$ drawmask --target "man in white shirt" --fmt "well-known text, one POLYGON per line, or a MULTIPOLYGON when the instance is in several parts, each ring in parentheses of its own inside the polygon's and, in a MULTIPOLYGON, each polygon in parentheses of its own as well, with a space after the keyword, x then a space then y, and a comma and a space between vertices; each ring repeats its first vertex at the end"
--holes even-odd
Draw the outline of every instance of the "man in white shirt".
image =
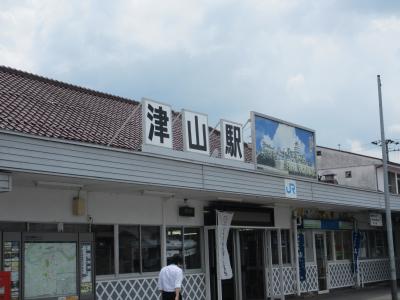
POLYGON ((173 257, 169 259, 169 265, 162 268, 159 274, 158 287, 162 294, 162 300, 182 300, 181 293, 182 284, 183 276, 183 272, 181 268, 183 261, 181 256, 177 254, 173 256, 173 257))

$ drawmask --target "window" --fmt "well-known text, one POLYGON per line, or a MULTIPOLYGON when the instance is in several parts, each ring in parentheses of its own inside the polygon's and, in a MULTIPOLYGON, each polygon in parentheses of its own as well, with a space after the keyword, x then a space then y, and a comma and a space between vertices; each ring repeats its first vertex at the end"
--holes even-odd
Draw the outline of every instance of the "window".
POLYGON ((140 247, 139 240, 140 242, 139 226, 124 226, 120 225, 119 228, 119 273, 136 273, 140 272, 140 247))
POLYGON ((313 235, 311 230, 307 230, 304 232, 305 236, 305 256, 306 262, 314 262, 314 254, 313 239, 313 235))
POLYGON ((114 225, 92 225, 92 231, 95 237, 95 243, 96 271, 96 275, 105 275, 114 274, 114 225))
POLYGON ((142 272, 156 272, 160 270, 161 266, 161 250, 160 227, 156 226, 141 226, 141 238, 142 260, 142 272))
POLYGON ((396 193, 396 178, 395 173, 391 172, 388 172, 388 184, 389 192, 392 193, 396 193))
POLYGON ((181 255, 184 259, 184 269, 197 269, 201 268, 201 256, 200 245, 201 241, 200 236, 200 228, 184 227, 172 227, 167 229, 167 242, 166 249, 167 263, 169 263, 171 257, 177 254, 181 255))
POLYGON ((185 265, 186 269, 201 269, 201 262, 200 239, 200 228, 184 228, 184 249, 185 265))
POLYGON ((336 260, 348 260, 352 258, 352 232, 350 231, 335 231, 334 234, 335 246, 336 260))
POLYGON ((387 256, 387 247, 385 232, 383 231, 369 231, 368 234, 369 245, 370 251, 370 257, 373 258, 382 258, 387 256))
POLYGON ((385 231, 370 230, 366 231, 361 231, 360 252, 360 258, 383 258, 387 257, 388 253, 387 246, 386 233, 385 231))
POLYGON ((319 150, 316 151, 317 156, 321 156, 322 154, 323 153, 319 150))
POLYGON ((138 226, 140 225, 133 226, 119 225, 119 271, 121 274, 128 273, 138 273, 159 271, 161 264, 160 230, 160 227, 156 226, 138 226))
POLYGON ((182 242, 183 238, 182 233, 182 228, 167 228, 167 232, 166 249, 167 253, 166 254, 167 260, 167 264, 171 263, 170 262, 170 258, 177 254, 182 256, 182 242))
POLYGON ((345 178, 352 178, 352 172, 350 171, 345 171, 345 178))
MULTIPOLYGON (((281 230, 281 242, 282 256, 282 260, 283 264, 289 264, 291 263, 290 242, 290 231, 288 230, 281 230)), ((278 252, 278 248, 277 231, 272 231, 271 234, 272 257, 272 260, 273 264, 279 264, 278 252)))
POLYGON ((397 175, 397 193, 400 193, 400 175, 398 172, 397 175))

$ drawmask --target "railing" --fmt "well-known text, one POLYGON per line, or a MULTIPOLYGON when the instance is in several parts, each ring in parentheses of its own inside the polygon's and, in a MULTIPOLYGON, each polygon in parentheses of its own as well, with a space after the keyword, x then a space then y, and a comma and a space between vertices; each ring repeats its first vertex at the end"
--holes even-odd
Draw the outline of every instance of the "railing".
POLYGON ((366 283, 378 282, 388 280, 390 279, 390 270, 389 259, 385 258, 386 259, 377 259, 359 260, 359 264, 360 279, 362 287, 366 283))
MULTIPOLYGON (((142 277, 140 278, 125 278, 102 280, 98 280, 96 283, 96 293, 97 299, 104 300, 160 300, 160 293, 158 290, 158 277, 142 277)), ((199 273, 197 274, 186 274, 182 284, 182 292, 184 299, 199 300, 206 300, 205 273, 199 273)))
POLYGON ((356 282, 352 267, 353 263, 350 261, 333 261, 328 263, 328 288, 331 289, 347 287, 354 286, 356 282))

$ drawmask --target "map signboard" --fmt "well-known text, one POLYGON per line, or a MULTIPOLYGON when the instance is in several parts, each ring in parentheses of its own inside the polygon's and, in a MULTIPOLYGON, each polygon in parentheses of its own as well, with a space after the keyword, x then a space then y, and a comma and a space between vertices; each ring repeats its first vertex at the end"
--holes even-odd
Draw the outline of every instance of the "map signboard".
POLYGON ((274 118, 253 112, 251 114, 252 124, 253 154, 254 160, 258 166, 277 169, 291 175, 297 175, 312 178, 316 178, 315 139, 315 135, 314 131, 300 126, 291 124, 274 118))
POLYGON ((77 280, 76 276, 77 272, 77 254, 75 242, 25 242, 24 247, 25 266, 24 267, 24 282, 25 298, 50 297, 77 295, 77 280))

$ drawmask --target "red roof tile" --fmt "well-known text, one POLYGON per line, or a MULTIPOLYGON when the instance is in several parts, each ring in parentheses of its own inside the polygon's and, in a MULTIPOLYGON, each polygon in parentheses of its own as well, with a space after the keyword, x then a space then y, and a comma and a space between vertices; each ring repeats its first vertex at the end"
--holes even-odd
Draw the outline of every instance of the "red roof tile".
MULTIPOLYGON (((102 145, 107 145, 140 103, 136 101, 64 83, 6 67, 0 65, 0 128, 39 136, 63 139, 102 145)), ((134 115, 121 131, 110 146, 132 150, 139 150, 142 143, 142 132, 141 109, 138 109, 134 115)), ((178 151, 183 149, 181 121, 174 118, 180 118, 179 113, 173 112, 173 119, 174 123, 173 130, 173 148, 178 151)), ((215 131, 210 137, 211 152, 220 148, 219 132, 215 131)), ((245 146, 245 153, 246 161, 251 161, 251 151, 245 146)))

